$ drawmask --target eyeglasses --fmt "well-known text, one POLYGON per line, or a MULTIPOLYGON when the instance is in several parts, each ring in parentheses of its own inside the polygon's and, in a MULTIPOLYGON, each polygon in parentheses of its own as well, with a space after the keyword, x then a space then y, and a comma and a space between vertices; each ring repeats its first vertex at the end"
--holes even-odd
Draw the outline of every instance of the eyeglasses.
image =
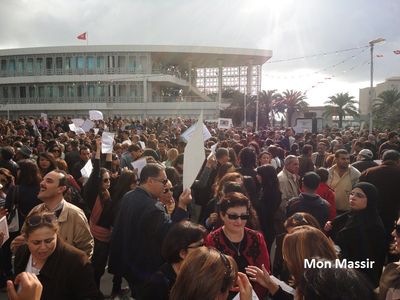
POLYGON ((41 216, 38 215, 32 216, 27 220, 27 224, 32 227, 36 227, 37 226, 44 223, 48 224, 52 224, 53 222, 57 221, 57 217, 53 214, 45 214, 41 216))
POLYGON ((395 232, 396 230, 396 235, 400 237, 400 224, 397 224, 397 222, 394 226, 395 232))
POLYGON ((161 179, 163 180, 153 177, 152 176, 153 180, 154 180, 163 184, 164 185, 166 185, 168 181, 167 177, 166 179, 161 179))
POLYGON ((165 194, 167 194, 169 192, 173 193, 173 188, 165 188, 163 192, 165 194))
POLYGON ((105 183, 109 182, 110 180, 110 178, 103 178, 102 182, 103 181, 105 183))
POLYGON ((250 216, 249 214, 242 215, 230 214, 226 213, 226 214, 228 217, 228 219, 233 220, 238 220, 240 218, 242 220, 249 220, 250 216))

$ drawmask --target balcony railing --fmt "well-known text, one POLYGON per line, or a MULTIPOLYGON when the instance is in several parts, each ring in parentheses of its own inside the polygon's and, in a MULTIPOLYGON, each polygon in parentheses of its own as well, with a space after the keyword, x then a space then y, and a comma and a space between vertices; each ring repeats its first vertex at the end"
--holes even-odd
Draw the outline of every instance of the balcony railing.
MULTIPOLYGON (((47 97, 17 98, 13 98, 1 99, 2 103, 7 104, 43 104, 47 103, 52 104, 77 103, 143 103, 143 97, 132 97, 124 96, 112 97, 92 96, 94 97, 86 96, 81 97, 47 97)), ((194 96, 188 97, 154 97, 148 100, 149 103, 178 103, 207 102, 200 97, 194 96)))

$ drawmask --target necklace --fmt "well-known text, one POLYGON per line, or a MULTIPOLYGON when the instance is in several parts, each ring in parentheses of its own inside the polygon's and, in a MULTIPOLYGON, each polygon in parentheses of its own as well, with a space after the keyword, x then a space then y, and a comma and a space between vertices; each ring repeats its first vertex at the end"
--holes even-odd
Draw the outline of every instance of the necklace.
POLYGON ((224 232, 225 236, 235 251, 236 249, 237 256, 240 257, 241 255, 240 250, 242 242, 244 238, 244 235, 242 238, 239 243, 233 243, 229 238, 225 231, 224 232), (238 244, 238 246, 235 246, 235 244, 238 244))
POLYGON ((241 257, 239 256, 241 256, 240 249, 242 241, 242 240, 238 243, 238 247, 235 246, 234 243, 229 240, 229 237, 228 240, 232 247, 236 250, 237 256, 241 257))

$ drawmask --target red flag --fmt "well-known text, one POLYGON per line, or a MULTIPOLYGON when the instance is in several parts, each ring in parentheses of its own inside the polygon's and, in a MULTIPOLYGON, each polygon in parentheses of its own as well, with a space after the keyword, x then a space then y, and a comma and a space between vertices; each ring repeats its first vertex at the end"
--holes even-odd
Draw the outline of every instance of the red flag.
POLYGON ((395 53, 393 54, 400 55, 400 50, 399 50, 392 51, 395 53))
POLYGON ((85 32, 77 36, 77 39, 84 40, 88 39, 87 38, 87 32, 85 32))

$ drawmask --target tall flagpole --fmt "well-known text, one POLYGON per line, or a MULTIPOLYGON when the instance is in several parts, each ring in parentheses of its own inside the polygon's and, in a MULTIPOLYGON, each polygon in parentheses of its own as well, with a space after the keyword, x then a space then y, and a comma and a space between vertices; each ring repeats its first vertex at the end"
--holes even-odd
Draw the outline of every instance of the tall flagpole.
POLYGON ((86 35, 86 41, 88 47, 88 45, 89 37, 88 32, 87 30, 86 35))

